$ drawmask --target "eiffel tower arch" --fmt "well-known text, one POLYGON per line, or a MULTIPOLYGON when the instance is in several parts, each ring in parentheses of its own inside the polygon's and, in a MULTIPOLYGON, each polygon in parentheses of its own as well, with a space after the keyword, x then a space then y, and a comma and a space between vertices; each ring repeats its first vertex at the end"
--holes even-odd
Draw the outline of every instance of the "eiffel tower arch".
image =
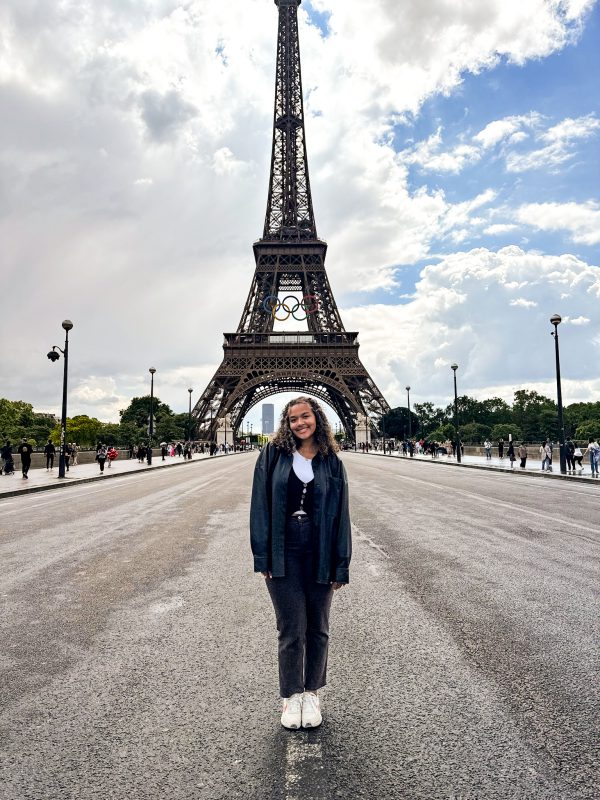
POLYGON ((318 238, 313 209, 306 146, 297 10, 302 0, 275 0, 279 14, 274 122, 270 179, 263 237, 253 245, 256 270, 236 333, 224 333, 223 361, 194 408, 197 437, 211 439, 238 429, 250 410, 271 395, 286 392, 308 393, 327 403, 339 417, 348 438, 358 443, 370 440, 370 426, 390 407, 358 357, 358 333, 345 331, 325 270, 327 244, 318 238), (303 331, 275 330, 275 322, 292 311, 294 318, 306 324, 303 331))

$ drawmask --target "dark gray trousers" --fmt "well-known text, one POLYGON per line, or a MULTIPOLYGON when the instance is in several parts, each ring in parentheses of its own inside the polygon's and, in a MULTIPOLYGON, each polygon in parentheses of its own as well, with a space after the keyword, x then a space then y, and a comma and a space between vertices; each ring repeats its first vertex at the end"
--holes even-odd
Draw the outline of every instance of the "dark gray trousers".
POLYGON ((329 634, 329 616, 333 593, 332 584, 317 584, 313 578, 313 565, 312 526, 309 517, 291 517, 286 525, 285 544, 285 577, 265 579, 275 612, 277 625, 280 695, 286 697, 305 691, 315 691, 326 685, 326 676, 329 634))

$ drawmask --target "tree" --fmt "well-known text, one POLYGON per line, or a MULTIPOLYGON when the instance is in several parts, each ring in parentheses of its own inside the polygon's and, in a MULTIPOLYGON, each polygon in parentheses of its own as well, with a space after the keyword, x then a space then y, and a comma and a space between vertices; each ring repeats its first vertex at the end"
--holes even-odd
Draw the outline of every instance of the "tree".
POLYGON ((155 396, 152 401, 150 395, 140 397, 134 397, 127 408, 119 412, 121 423, 132 422, 139 428, 146 430, 148 425, 151 403, 152 403, 153 412, 158 421, 159 416, 165 415, 172 416, 173 412, 168 405, 161 402, 159 398, 155 396))
MULTIPOLYGON (((103 426, 102 422, 95 418, 91 418, 86 415, 78 415, 72 418, 67 418, 66 425, 66 436, 67 442, 75 442, 80 447, 86 448, 91 447, 95 447, 100 437, 103 426)), ((59 445, 61 432, 61 424, 57 422, 53 429, 50 437, 55 445, 59 445)))
POLYGON ((441 443, 448 440, 452 441, 455 437, 455 426, 451 423, 445 423, 425 438, 429 441, 434 441, 441 443))
POLYGON ((11 401, 0 397, 0 437, 4 442, 8 439, 14 442, 24 437, 28 439, 33 446, 37 446, 47 440, 55 424, 55 420, 52 415, 35 413, 31 404, 21 401, 11 401))
POLYGON ((552 423, 552 415, 557 421, 557 406, 552 400, 534 391, 519 390, 515 392, 513 406, 513 419, 517 426, 521 429, 523 437, 528 441, 540 441, 550 434, 557 439, 557 423, 552 423))
POLYGON ((600 402, 590 402, 586 403, 574 403, 564 408, 565 430, 567 436, 571 436, 576 435, 576 431, 582 425, 595 422, 600 423, 600 402))
POLYGON ((185 439, 185 432, 187 428, 188 414, 169 415, 162 414, 159 418, 157 416, 157 422, 155 430, 155 437, 159 442, 162 441, 172 442, 185 439))
POLYGON ((493 441, 497 441, 501 439, 508 441, 511 434, 514 441, 521 441, 523 438, 522 430, 516 425, 511 423, 504 423, 493 426, 490 435, 493 441))
POLYGON ((430 433, 448 422, 448 416, 444 410, 433 406, 432 402, 426 402, 422 404, 415 404, 414 409, 418 418, 418 429, 413 430, 413 434, 427 438, 430 433))
MULTIPOLYGON (((378 425, 378 431, 379 435, 383 435, 383 422, 385 425, 385 429, 386 437, 398 439, 404 438, 408 436, 408 429, 409 413, 407 407, 399 407, 392 409, 383 416, 378 425)), ((411 410, 410 414, 411 428, 411 435, 415 435, 417 431, 419 423, 419 419, 411 410)))
POLYGON ((589 420, 581 423, 576 430, 576 439, 581 440, 587 443, 589 438, 600 439, 600 421, 596 420, 589 420))
POLYGON ((117 423, 103 423, 98 431, 96 443, 97 444, 100 440, 103 444, 121 447, 123 446, 121 425, 117 423))
POLYGON ((459 426, 460 438, 462 443, 481 444, 490 434, 491 428, 487 425, 472 422, 462 426, 459 426))

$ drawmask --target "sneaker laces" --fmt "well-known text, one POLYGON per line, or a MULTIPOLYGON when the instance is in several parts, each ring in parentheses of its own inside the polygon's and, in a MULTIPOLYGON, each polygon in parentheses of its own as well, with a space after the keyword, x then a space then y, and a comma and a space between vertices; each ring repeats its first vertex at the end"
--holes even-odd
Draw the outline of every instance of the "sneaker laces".
POLYGON ((284 701, 284 707, 287 713, 297 713, 301 712, 302 706, 302 694, 296 693, 291 696, 284 701))

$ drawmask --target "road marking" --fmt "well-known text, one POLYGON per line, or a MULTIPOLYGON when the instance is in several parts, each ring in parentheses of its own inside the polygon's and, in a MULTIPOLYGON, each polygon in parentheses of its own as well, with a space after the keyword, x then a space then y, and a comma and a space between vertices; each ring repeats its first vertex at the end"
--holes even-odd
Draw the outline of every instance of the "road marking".
MULTIPOLYGON (((558 479, 546 478, 539 480, 534 473, 524 473, 524 477, 519 478, 519 485, 522 485, 554 491, 559 490, 579 495, 590 496, 588 487, 592 482, 587 479, 583 479, 583 482, 576 487, 572 481, 566 481, 558 479)), ((501 476, 509 474, 521 474, 517 468, 511 472, 507 470, 501 472, 496 470, 488 470, 483 467, 473 471, 478 472, 481 477, 484 476, 493 480, 500 480, 501 476)), ((411 462, 408 458, 401 457, 397 459, 388 456, 393 464, 424 463, 422 464, 440 463, 432 460, 420 458, 415 459, 411 462)), ((463 471, 469 467, 462 467, 463 471)), ((358 455, 351 452, 352 456, 358 455)), ((450 462, 451 467, 454 462, 450 462)), ((541 478, 541 468, 539 472, 541 478)))
POLYGON ((397 474, 397 477, 401 480, 425 485, 430 487, 434 486, 445 491, 450 491, 462 496, 481 501, 490 505, 496 506, 528 514, 540 518, 547 522, 554 522, 571 527, 589 534, 592 533, 600 534, 600 529, 592 527, 588 525, 583 525, 564 519, 551 516, 546 513, 537 512, 525 506, 521 506, 507 501, 496 500, 464 490, 436 483, 432 481, 397 474))
MULTIPOLYGON (((306 787, 301 781, 302 777, 301 770, 302 764, 308 760, 322 762, 322 747, 320 742, 309 743, 301 734, 296 733, 286 737, 285 768, 285 800, 302 800, 306 795, 306 787)), ((318 764, 317 770, 322 769, 322 764, 318 764)))
MULTIPOLYGON (((86 486, 81 487, 74 487, 74 493, 69 493, 68 498, 64 495, 42 502, 32 504, 27 507, 27 511, 34 512, 38 509, 50 505, 54 505, 64 503, 65 499, 73 500, 71 499, 85 498, 94 494, 103 492, 109 489, 125 488, 129 486, 143 482, 147 476, 147 474, 142 478, 133 480, 125 479, 115 484, 111 480, 112 486, 105 482, 101 487, 94 489, 90 489, 86 486), (77 488, 82 490, 77 492, 77 488)), ((179 493, 177 497, 180 497, 206 487, 223 478, 223 473, 213 477, 210 481, 206 482, 187 491, 179 493)), ((8 510, 5 514, 16 514, 23 513, 23 508, 8 510)), ((33 500, 38 499, 27 496, 28 500, 33 500)))
MULTIPOLYGON (((472 499, 481 501, 489 505, 521 512, 528 514, 533 517, 538 517, 546 522, 556 522, 587 533, 596 533, 600 535, 600 529, 592 527, 558 517, 552 517, 545 513, 538 511, 534 511, 526 506, 520 506, 515 503, 510 503, 505 500, 494 500, 489 497, 460 489, 454 487, 436 483, 433 485, 440 489, 453 492, 472 499)), ((401 475, 401 479, 418 483, 422 483, 428 486, 432 485, 431 481, 425 481, 420 478, 411 478, 401 475)))

